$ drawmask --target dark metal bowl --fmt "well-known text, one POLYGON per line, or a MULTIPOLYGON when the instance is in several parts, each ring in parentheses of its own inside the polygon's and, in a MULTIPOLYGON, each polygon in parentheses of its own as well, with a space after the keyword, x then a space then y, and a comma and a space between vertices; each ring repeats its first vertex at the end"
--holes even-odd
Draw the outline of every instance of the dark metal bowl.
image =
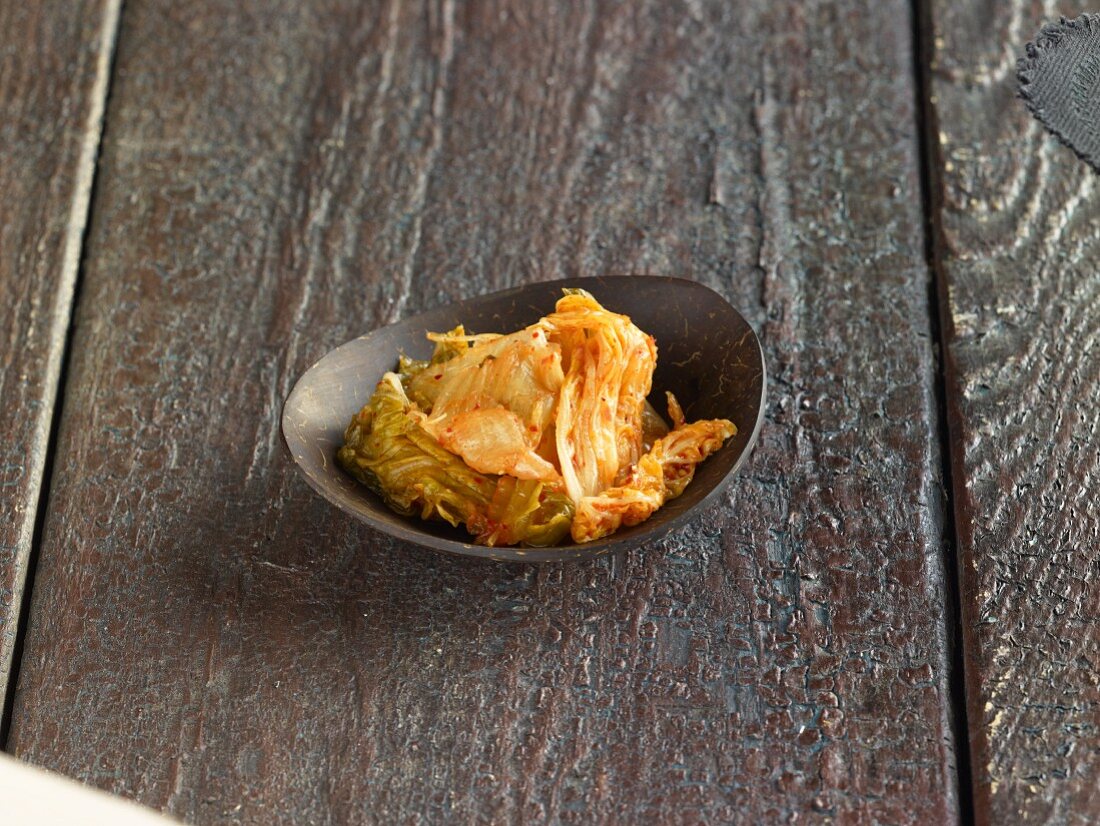
POLYGON ((303 374, 286 400, 281 427, 290 452, 311 486, 332 503, 386 534, 433 549, 500 560, 543 561, 586 558, 656 540, 684 523, 694 511, 716 498, 746 458, 759 433, 764 411, 766 372, 759 340, 747 322, 718 294, 698 283, 674 278, 647 276, 613 276, 538 283, 456 303, 381 328, 332 350, 303 374), (700 466, 683 494, 667 503, 647 521, 597 541, 544 548, 485 547, 473 544, 465 530, 399 515, 336 466, 335 457, 350 419, 367 401, 383 373, 394 368, 398 353, 427 359, 433 346, 424 338, 427 331, 446 331, 461 323, 474 332, 511 332, 533 323, 552 310, 564 287, 585 287, 608 309, 629 315, 640 328, 657 338, 658 358, 651 401, 664 412, 664 390, 674 391, 689 419, 730 418, 739 432, 700 466))

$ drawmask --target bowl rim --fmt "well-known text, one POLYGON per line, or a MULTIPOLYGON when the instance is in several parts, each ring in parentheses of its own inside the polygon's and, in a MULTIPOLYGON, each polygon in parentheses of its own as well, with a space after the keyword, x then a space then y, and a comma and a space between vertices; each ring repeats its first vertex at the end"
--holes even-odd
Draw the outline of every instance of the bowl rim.
MULTIPOLYGON (((282 440, 293 461, 311 488, 333 506, 389 536, 423 547, 456 555, 508 562, 532 563, 589 559, 626 548, 654 543, 681 527, 701 510, 713 504, 747 460, 756 444, 764 422, 767 391, 767 367, 762 344, 754 328, 724 296, 699 281, 669 276, 643 275, 604 275, 537 281, 499 291, 482 294, 426 310, 372 330, 329 350, 300 374, 283 403, 280 420, 282 440), (702 289, 726 305, 746 326, 758 351, 760 370, 760 395, 755 422, 740 454, 723 477, 694 505, 646 530, 644 521, 638 526, 643 532, 625 535, 617 532, 598 540, 582 544, 572 543, 547 547, 487 546, 439 536, 414 527, 413 517, 404 517, 400 522, 386 522, 333 497, 295 450, 295 443, 306 443, 296 430, 291 411, 299 394, 305 391, 309 375, 340 350, 361 344, 393 326, 410 323, 422 316, 445 309, 460 314, 464 308, 476 305, 488 299, 499 299, 521 294, 533 288, 577 286, 580 281, 599 289, 595 282, 619 279, 674 283, 685 288, 702 289)), ((372 497, 382 502, 373 492, 358 484, 356 488, 363 498, 372 497)))

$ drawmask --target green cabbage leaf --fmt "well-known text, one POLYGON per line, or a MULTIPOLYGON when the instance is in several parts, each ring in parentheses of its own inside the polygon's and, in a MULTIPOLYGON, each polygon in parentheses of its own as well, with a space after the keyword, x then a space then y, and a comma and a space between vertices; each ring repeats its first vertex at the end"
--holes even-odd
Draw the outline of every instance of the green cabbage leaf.
MULTIPOLYGON (((455 526, 464 525, 481 544, 546 546, 558 543, 569 534, 574 505, 559 484, 482 473, 470 467, 461 458, 447 450, 419 424, 417 406, 409 399, 399 373, 387 373, 377 386, 372 397, 351 422, 345 434, 345 444, 338 452, 337 461, 348 473, 379 495, 392 509, 404 515, 416 515, 424 519, 441 519, 455 526)), ((405 359, 400 368, 411 381, 418 369, 405 359)))

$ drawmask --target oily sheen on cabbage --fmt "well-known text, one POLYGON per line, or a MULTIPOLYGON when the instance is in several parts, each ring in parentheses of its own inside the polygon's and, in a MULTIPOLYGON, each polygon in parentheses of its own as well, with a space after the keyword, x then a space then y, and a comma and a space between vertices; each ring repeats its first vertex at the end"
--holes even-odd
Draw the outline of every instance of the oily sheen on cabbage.
POLYGON ((400 357, 397 371, 385 374, 368 402, 350 423, 336 460, 398 513, 462 525, 482 544, 548 546, 565 541, 588 542, 643 521, 671 498, 680 495, 693 476, 695 467, 737 431, 726 419, 686 422, 675 398, 668 394, 670 429, 648 403, 657 356, 656 342, 624 316, 605 309, 585 290, 567 290, 552 312, 529 327, 507 334, 469 335, 461 326, 445 333, 428 333, 436 348, 428 362, 400 357))

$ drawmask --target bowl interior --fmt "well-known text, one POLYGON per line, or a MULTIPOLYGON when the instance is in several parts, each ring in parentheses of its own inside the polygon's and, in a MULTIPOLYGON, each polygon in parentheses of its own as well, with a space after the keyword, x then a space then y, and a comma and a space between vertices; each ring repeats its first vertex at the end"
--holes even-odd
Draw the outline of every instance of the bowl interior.
POLYGON ((311 485, 334 504, 383 531, 408 541, 445 551, 501 559, 533 561, 582 558, 656 539, 686 520, 689 511, 717 495, 752 447, 762 419, 766 372, 759 342, 751 327, 722 297, 696 282, 653 276, 618 276, 544 282, 453 304, 369 333, 329 352, 300 378, 286 401, 283 416, 283 434, 293 457, 311 485), (739 432, 701 466, 682 496, 669 502, 644 523, 591 543, 543 548, 487 548, 472 544, 466 532, 444 524, 403 517, 390 511, 379 498, 344 473, 334 462, 350 418, 365 404, 382 374, 394 367, 398 353, 426 359, 433 350, 424 333, 450 329, 460 323, 473 332, 510 332, 532 323, 551 311, 563 288, 580 286, 588 290, 608 309, 625 314, 657 340, 658 360, 650 401, 664 414, 664 390, 671 390, 683 406, 688 420, 726 417, 735 423, 739 432))

